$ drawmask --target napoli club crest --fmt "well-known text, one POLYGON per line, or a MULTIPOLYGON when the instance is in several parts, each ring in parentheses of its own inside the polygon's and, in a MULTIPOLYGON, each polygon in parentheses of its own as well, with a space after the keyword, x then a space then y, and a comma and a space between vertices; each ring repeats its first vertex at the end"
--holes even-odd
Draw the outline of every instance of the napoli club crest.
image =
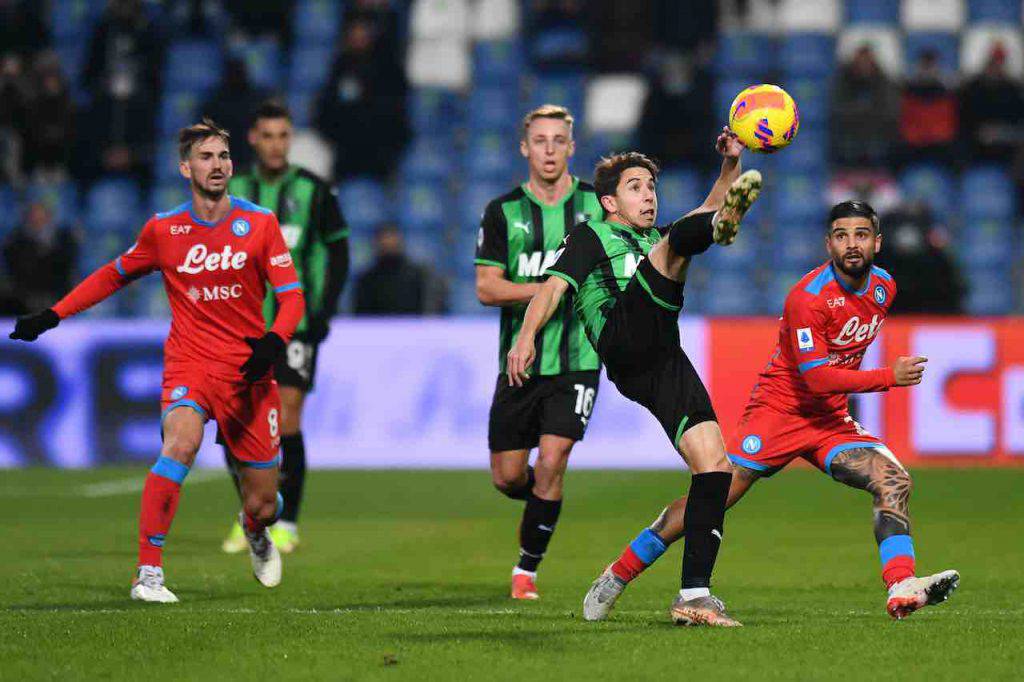
POLYGON ((187 386, 182 385, 174 388, 170 395, 172 400, 178 400, 182 398, 187 394, 189 390, 187 386))
POLYGON ((748 435, 743 439, 741 447, 744 452, 752 455, 758 453, 762 447, 762 442, 759 436, 755 435, 748 435))
POLYGON ((877 285, 874 289, 873 295, 876 302, 880 305, 884 305, 886 301, 887 297, 886 291, 882 285, 877 285))
POLYGON ((240 237, 246 236, 250 231, 250 225, 248 221, 244 219, 237 219, 232 224, 231 229, 234 235, 240 237))

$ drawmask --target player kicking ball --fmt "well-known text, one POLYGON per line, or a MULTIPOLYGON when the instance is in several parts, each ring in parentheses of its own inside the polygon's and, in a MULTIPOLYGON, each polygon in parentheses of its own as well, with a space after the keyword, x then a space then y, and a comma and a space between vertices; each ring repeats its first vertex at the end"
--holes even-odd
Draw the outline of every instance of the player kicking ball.
MULTIPOLYGON (((883 580, 888 590, 887 613, 899 620, 923 607, 944 602, 958 585, 959 574, 952 570, 917 578, 908 506, 912 478, 889 449, 852 419, 847 410, 847 394, 883 391, 895 386, 911 386, 922 382, 924 357, 898 357, 891 367, 865 371, 859 369, 863 356, 876 335, 897 292, 893 277, 872 263, 882 244, 876 212, 863 201, 846 201, 831 208, 825 245, 831 260, 810 272, 793 287, 786 299, 777 348, 759 379, 728 446, 728 457, 736 467, 726 505, 732 507, 759 478, 770 476, 800 456, 839 482, 871 493, 873 500, 874 533, 880 556, 883 580)), ((650 528, 644 530, 593 585, 584 602, 584 617, 589 620, 604 620, 625 586, 657 559, 657 549, 685 536, 688 528, 692 495, 670 505, 650 528)))
POLYGON ((507 373, 511 384, 522 385, 535 358, 535 334, 548 320, 570 288, 575 295, 574 309, 614 384, 623 395, 649 409, 693 472, 689 496, 695 501, 687 510, 687 531, 682 563, 682 589, 670 609, 675 623, 738 626, 710 591, 710 579, 721 541, 726 500, 733 472, 708 393, 681 346, 677 319, 683 303, 683 284, 690 259, 716 243, 727 245, 735 239, 742 217, 759 194, 761 179, 756 170, 740 175, 740 144, 731 133, 723 132, 716 145, 724 157, 720 175, 702 206, 665 228, 656 228, 658 165, 635 151, 604 159, 596 166, 594 186, 605 213, 604 220, 591 219, 568 234, 562 254, 547 270, 549 277, 529 304, 518 339, 508 354, 507 373))
POLYGON ((162 444, 160 456, 147 476, 142 493, 137 573, 130 592, 131 599, 149 602, 178 602, 177 597, 165 586, 162 565, 163 547, 179 502, 180 489, 201 444, 205 421, 214 418, 240 465, 244 502, 240 518, 249 546, 254 576, 263 586, 274 587, 281 582, 282 562, 266 528, 279 517, 282 501, 278 491, 278 466, 280 401, 276 383, 268 373, 305 312, 302 289, 274 213, 226 193, 232 170, 227 133, 208 119, 179 132, 180 173, 189 180, 193 200, 165 213, 158 213, 145 224, 135 244, 114 261, 96 270, 51 309, 19 318, 9 338, 32 341, 68 317, 97 304, 137 278, 159 269, 162 274, 172 313, 171 329, 166 342, 161 404, 162 444), (266 333, 262 309, 268 280, 276 295, 279 311, 270 331, 266 333))

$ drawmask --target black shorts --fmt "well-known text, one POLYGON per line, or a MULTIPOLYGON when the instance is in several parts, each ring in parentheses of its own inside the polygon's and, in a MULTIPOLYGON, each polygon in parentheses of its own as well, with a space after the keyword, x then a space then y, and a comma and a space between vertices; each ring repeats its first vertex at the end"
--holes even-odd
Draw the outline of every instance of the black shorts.
POLYGON ((717 420, 709 395, 694 367, 682 349, 679 333, 678 316, 683 304, 683 285, 663 276, 645 259, 608 314, 597 345, 598 353, 605 364, 609 378, 624 396, 644 406, 656 417, 675 447, 684 431, 702 422, 717 420))
POLYGON ((600 371, 579 371, 552 376, 533 376, 520 387, 509 386, 506 373, 498 376, 489 418, 488 442, 490 451, 528 450, 538 446, 541 435, 556 435, 579 441, 583 439, 598 391, 600 371))
POLYGON ((295 387, 305 393, 310 392, 313 388, 319 348, 318 344, 310 343, 300 338, 293 338, 287 345, 285 352, 277 361, 274 368, 274 373, 279 386, 295 387))

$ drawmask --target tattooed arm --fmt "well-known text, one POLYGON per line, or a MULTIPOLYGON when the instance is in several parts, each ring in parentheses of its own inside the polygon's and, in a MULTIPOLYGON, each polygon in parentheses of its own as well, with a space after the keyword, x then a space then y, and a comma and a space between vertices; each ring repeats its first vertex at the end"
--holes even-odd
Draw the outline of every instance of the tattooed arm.
POLYGON ((880 543, 892 535, 910 535, 909 501, 912 485, 910 475, 895 459, 874 448, 855 448, 838 453, 831 463, 832 478, 849 486, 868 491, 874 497, 874 529, 876 541, 880 543))

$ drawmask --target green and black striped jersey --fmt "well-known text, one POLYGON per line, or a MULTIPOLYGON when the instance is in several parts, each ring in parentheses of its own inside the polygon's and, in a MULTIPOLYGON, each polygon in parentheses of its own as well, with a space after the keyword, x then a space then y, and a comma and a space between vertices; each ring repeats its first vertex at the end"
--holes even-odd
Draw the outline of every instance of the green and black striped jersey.
MULTIPOLYGON (((548 267, 547 272, 568 282, 571 288, 565 294, 575 293, 574 312, 581 321, 592 344, 596 346, 609 313, 644 259, 663 236, 665 228, 652 227, 646 230, 638 230, 622 223, 591 220, 572 231, 566 240, 564 248, 554 264, 548 267)), ((640 283, 660 306, 678 312, 681 308, 655 296, 641 274, 637 274, 640 283)))
MULTIPOLYGON (((307 313, 295 331, 300 337, 309 333, 316 336, 333 314, 347 268, 347 248, 343 266, 331 258, 333 245, 349 236, 349 229, 341 213, 335 192, 326 182, 307 170, 293 165, 286 172, 272 180, 265 179, 255 168, 250 173, 234 176, 230 181, 229 192, 273 211, 276 215, 304 290, 307 313)), ((264 314, 269 324, 276 316, 276 301, 269 291, 264 307, 264 314)))
MULTIPOLYGON (((558 205, 547 205, 539 201, 524 184, 489 203, 484 213, 478 239, 475 264, 501 267, 510 281, 517 283, 541 282, 546 279, 545 270, 556 258, 565 235, 577 224, 593 218, 603 218, 603 211, 591 185, 573 177, 571 190, 558 205)), ((574 315, 572 297, 568 296, 560 305, 550 320, 537 334, 534 373, 544 376, 556 375, 568 372, 600 369, 600 362, 581 325, 574 315)), ((526 308, 524 304, 503 307, 501 311, 499 357, 500 372, 506 372, 506 355, 516 339, 521 328, 526 308)))

